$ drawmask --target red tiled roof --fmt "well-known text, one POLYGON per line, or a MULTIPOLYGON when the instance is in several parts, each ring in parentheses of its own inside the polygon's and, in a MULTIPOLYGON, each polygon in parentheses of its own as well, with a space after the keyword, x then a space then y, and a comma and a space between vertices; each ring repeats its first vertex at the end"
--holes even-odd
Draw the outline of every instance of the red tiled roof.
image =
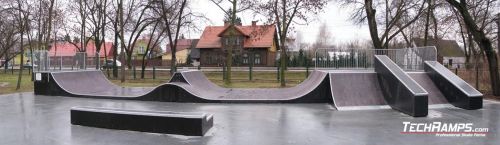
MULTIPOLYGON (((176 51, 179 51, 190 48, 192 44, 195 39, 178 39, 177 45, 176 47, 176 51)), ((166 53, 172 52, 171 51, 171 49, 169 44, 168 43, 166 49, 166 53)))
MULTIPOLYGON (((53 45, 49 51, 49 55, 52 56, 74 56, 76 53, 78 51, 76 46, 68 42, 60 42, 53 45)), ((99 50, 100 57, 104 57, 104 48, 106 48, 107 56, 113 56, 112 50, 113 44, 112 42, 106 42, 106 43, 102 45, 100 51, 99 50)), ((96 48, 94 43, 93 42, 89 42, 87 45, 87 50, 86 50, 88 58, 89 57, 95 57, 96 48)))
MULTIPOLYGON (((250 36, 244 40, 244 48, 260 48, 271 47, 273 43, 273 40, 275 32, 275 25, 259 25, 253 26, 236 26, 239 31, 246 35, 250 36)), ((219 34, 226 30, 227 26, 207 26, 201 36, 196 48, 222 48, 220 39, 219 34)))
MULTIPOLYGON (((241 29, 241 26, 237 26, 235 27, 237 31, 243 34, 244 36, 249 37, 250 37, 250 34, 245 31, 241 29)), ((230 29, 228 29, 229 27, 230 26, 225 26, 224 30, 220 32, 217 36, 220 37, 222 37, 226 31, 230 29)))

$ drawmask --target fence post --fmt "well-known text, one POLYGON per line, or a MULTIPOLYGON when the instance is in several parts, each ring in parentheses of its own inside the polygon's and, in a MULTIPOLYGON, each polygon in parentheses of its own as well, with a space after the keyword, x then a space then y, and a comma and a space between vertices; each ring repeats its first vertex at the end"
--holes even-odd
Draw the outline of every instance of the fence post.
POLYGON ((251 81, 253 79, 252 74, 253 76, 252 71, 253 68, 251 64, 249 67, 249 80, 251 81))
POLYGON ((226 80, 226 67, 224 64, 222 67, 222 77, 223 81, 226 80))
POLYGON ((249 79, 250 81, 254 79, 253 78, 252 74, 253 76, 252 72, 254 60, 252 59, 253 57, 253 52, 252 55, 251 54, 249 61, 250 59, 249 68, 249 79))
POLYGON ((276 77, 279 82, 280 78, 280 67, 279 66, 275 67, 277 68, 277 77, 276 77))
POLYGON ((156 79, 156 68, 157 67, 153 66, 153 79, 156 79))
POLYGON ((475 78, 476 76, 475 83, 476 89, 479 90, 479 79, 478 81, 479 77, 479 68, 477 64, 476 64, 475 68, 476 67, 475 71, 476 69, 476 75, 475 78))
POLYGON ((309 75, 309 64, 307 58, 305 59, 306 71, 306 79, 309 75))
POLYGON ((135 81, 136 77, 136 68, 134 64, 133 69, 133 78, 135 81))

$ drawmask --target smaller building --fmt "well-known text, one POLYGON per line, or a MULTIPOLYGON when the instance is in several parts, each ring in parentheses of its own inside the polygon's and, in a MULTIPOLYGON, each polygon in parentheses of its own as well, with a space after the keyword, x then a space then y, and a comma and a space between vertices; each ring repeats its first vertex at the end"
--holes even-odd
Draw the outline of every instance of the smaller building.
MULTIPOLYGON (((54 65, 62 62, 64 66, 65 65, 71 65, 75 59, 75 55, 82 52, 81 48, 78 43, 77 45, 67 42, 57 42, 53 44, 49 50, 49 56, 52 64, 54 65)), ((113 52, 113 43, 111 42, 105 42, 101 47, 98 54, 96 53, 97 51, 95 44, 93 41, 89 41, 89 42, 86 47, 86 51, 84 51, 86 55, 86 64, 89 65, 94 65, 95 63, 95 58, 98 57, 100 58, 101 62, 104 61, 105 57, 109 59, 113 57, 114 53, 113 52)))
MULTIPOLYGON (((450 68, 459 68, 463 66, 465 62, 465 53, 455 40, 436 39, 430 38, 427 41, 427 46, 435 46, 437 50, 438 56, 438 61, 444 65, 449 67, 450 68)), ((423 47, 424 45, 424 39, 422 38, 414 38, 413 41, 414 39, 413 45, 416 47, 423 47)))
MULTIPOLYGON (((141 39, 136 40, 133 51, 132 56, 134 60, 142 60, 144 56, 145 56, 147 52, 145 51, 149 51, 149 56, 144 57, 147 59, 155 58, 161 54, 161 49, 159 45, 154 46, 156 47, 150 48, 148 50, 148 42, 149 44, 150 42, 150 38, 145 37, 139 38, 141 39)), ((153 45, 154 41, 153 43, 152 41, 150 45, 153 45)), ((149 47, 153 47, 151 46, 149 46, 149 47)))
MULTIPOLYGON (((178 39, 175 55, 176 55, 176 63, 178 64, 182 64, 191 63, 187 61, 189 61, 193 62, 198 61, 199 57, 199 50, 194 48, 198 42, 200 40, 198 39, 178 39)), ((172 56, 172 51, 171 46, 167 44, 166 50, 164 54, 162 56, 162 60, 165 62, 171 62, 172 56)))

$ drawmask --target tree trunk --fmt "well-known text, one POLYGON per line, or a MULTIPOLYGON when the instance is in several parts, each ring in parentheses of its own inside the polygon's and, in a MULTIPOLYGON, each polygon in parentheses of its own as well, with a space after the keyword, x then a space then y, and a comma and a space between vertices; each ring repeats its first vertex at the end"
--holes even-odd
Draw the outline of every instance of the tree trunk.
POLYGON ((500 11, 497 15, 497 19, 496 17, 497 21, 497 44, 498 42, 497 46, 497 49, 498 57, 500 57, 500 11))
POLYGON ((281 29, 282 30, 280 34, 280 40, 281 46, 280 44, 281 49, 280 60, 280 77, 279 75, 280 81, 280 85, 281 87, 285 87, 286 86, 286 82, 285 71, 287 63, 286 46, 286 40, 287 26, 286 7, 286 0, 283 0, 282 3, 282 16, 281 29))
POLYGON ((120 57, 122 62, 121 67, 121 81, 122 83, 125 82, 125 64, 122 63, 125 62, 125 56, 126 54, 124 49, 125 47, 123 40, 124 42, 124 31, 123 9, 123 0, 120 0, 118 4, 119 16, 120 27, 120 31, 121 49, 121 53, 120 57))
POLYGON ((454 0, 446 0, 447 2, 457 9, 460 14, 461 14, 464 21, 469 31, 473 36, 473 38, 485 54, 487 58, 490 75, 490 79, 492 92, 494 96, 500 96, 500 80, 498 68, 498 64, 497 55, 493 49, 491 41, 487 38, 483 30, 479 29, 469 12, 466 3, 461 3, 466 1, 462 0, 460 3, 454 0))
POLYGON ((424 34, 424 46, 427 46, 428 36, 429 32, 428 32, 429 30, 430 22, 429 22, 431 10, 431 0, 427 0, 428 2, 428 6, 426 16, 425 30, 423 31, 425 31, 424 34))
POLYGON ((116 16, 114 26, 115 34, 114 38, 113 55, 113 63, 112 67, 113 73, 113 77, 116 78, 118 77, 118 71, 116 62, 118 53, 118 32, 119 34, 118 29, 118 25, 117 27, 118 21, 118 16, 116 16))
POLYGON ((20 41, 21 43, 20 48, 21 46, 21 51, 20 56, 21 54, 21 60, 19 61, 22 61, 18 64, 20 64, 18 79, 17 83, 16 90, 19 90, 21 86, 20 87, 22 80, 23 69, 24 55, 24 49, 22 43, 23 45, 23 42, 24 38, 22 37, 23 33, 22 31, 21 34, 21 41, 20 41))
POLYGON ((234 46, 235 44, 235 38, 234 34, 236 19, 237 0, 234 0, 232 4, 231 21, 231 26, 230 26, 232 30, 230 33, 230 37, 229 46, 227 49, 226 63, 225 68, 226 66, 226 70, 224 82, 227 85, 231 84, 231 76, 232 72, 231 67, 232 69, 232 64, 233 58, 232 58, 234 46))
POLYGON ((282 40, 280 40, 281 45, 279 46, 281 46, 280 63, 280 85, 281 87, 285 87, 286 86, 285 73, 286 65, 287 61, 286 61, 287 59, 285 43, 285 38, 281 38, 283 37, 283 35, 279 38, 282 40))
POLYGON ((365 0, 365 9, 367 16, 368 24, 371 38, 375 49, 383 49, 382 43, 378 35, 377 24, 375 15, 376 11, 377 10, 373 9, 372 2, 374 1, 370 0, 365 0))
POLYGON ((21 2, 22 1, 18 0, 18 4, 19 18, 19 22, 20 22, 19 26, 21 27, 20 32, 20 37, 21 35, 20 41, 20 45, 21 53, 20 51, 21 58, 19 67, 19 73, 16 88, 16 90, 19 90, 21 86, 23 70, 24 58, 24 49, 23 47, 24 39, 23 35, 26 27, 25 26, 27 23, 27 21, 24 21, 23 14, 21 11, 22 11, 21 2))

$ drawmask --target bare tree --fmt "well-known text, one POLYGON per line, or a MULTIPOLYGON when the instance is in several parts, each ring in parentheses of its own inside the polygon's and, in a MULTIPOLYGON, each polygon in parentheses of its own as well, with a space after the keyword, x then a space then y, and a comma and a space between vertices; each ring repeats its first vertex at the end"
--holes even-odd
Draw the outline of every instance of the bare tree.
POLYGON ((227 85, 231 83, 231 77, 232 71, 231 71, 233 59, 233 51, 235 46, 236 38, 236 34, 235 30, 237 19, 237 13, 239 13, 248 10, 252 8, 256 5, 256 2, 252 0, 210 0, 219 7, 224 13, 227 18, 229 18, 230 22, 229 28, 229 44, 227 48, 225 48, 226 58, 225 56, 226 61, 224 67, 226 67, 226 70, 224 82, 227 85), (224 2, 228 2, 231 4, 231 8, 227 10, 223 8, 223 4, 224 2))
POLYGON ((15 15, 13 15, 13 13, 17 13, 17 9, 10 7, 6 7, 8 8, 1 9, 0 12, 0 37, 0 50, 0 58, 4 58, 4 62, 0 62, 0 67, 5 66, 5 67, 9 66, 7 64, 20 52, 14 47, 18 47, 15 45, 18 44, 20 39, 19 35, 19 31, 17 27, 15 19, 16 19, 15 15))
MULTIPOLYGON (((124 2, 123 0, 118 0, 111 3, 112 9, 112 13, 108 13, 107 16, 109 23, 113 25, 112 27, 114 31, 115 39, 115 43, 113 52, 115 52, 113 60, 117 60, 116 56, 119 55, 120 59, 124 64, 121 65, 121 82, 125 82, 125 65, 127 65, 129 69, 132 68, 132 56, 134 52, 134 48, 137 41, 141 34, 145 31, 147 27, 153 23, 155 19, 149 16, 152 1, 132 0, 124 2), (117 50, 120 45, 120 51, 117 50), (117 54, 118 51, 120 54, 117 54)), ((113 75, 115 76, 119 73, 116 69, 116 61, 113 61, 113 75)))
POLYGON ((171 61, 170 68, 171 66, 170 73, 173 74, 176 70, 176 51, 177 43, 181 29, 187 23, 189 14, 190 13, 187 7, 187 0, 176 0, 172 1, 158 0, 155 6, 155 14, 158 15, 164 25, 169 46, 171 50, 171 61))
MULTIPOLYGON (((107 8, 109 5, 108 0, 84 0, 84 4, 85 6, 88 10, 88 22, 89 20, 88 26, 91 34, 91 38, 93 39, 95 45, 96 55, 95 59, 96 69, 100 68, 99 63, 100 65, 100 56, 99 51, 100 52, 102 47, 105 42, 105 30, 107 22, 107 15, 108 13, 107 8)), ((107 59, 107 51, 105 49, 104 53, 105 59, 107 59)))
POLYGON ((86 4, 88 0, 74 0, 74 2, 68 3, 67 8, 70 13, 75 14, 76 18, 74 19, 70 19, 70 23, 74 23, 76 24, 72 26, 66 25, 66 35, 64 39, 67 42, 71 44, 76 48, 78 52, 86 52, 87 50, 87 46, 91 39, 91 37, 87 36, 87 27, 89 8, 88 10, 88 5, 86 4), (78 35, 76 36, 72 36, 72 34, 78 35))
POLYGON ((19 32, 20 38, 20 45, 18 45, 20 48, 21 59, 19 72, 18 79, 17 83, 16 90, 19 90, 21 86, 22 77, 24 60, 24 39, 23 35, 25 34, 26 27, 28 24, 28 16, 24 9, 26 9, 24 5, 26 5, 26 3, 20 0, 17 0, 17 8, 18 14, 17 12, 16 20, 19 32))
POLYGON ((277 33, 279 42, 275 43, 279 46, 281 52, 280 55, 280 83, 282 87, 286 86, 285 74, 287 55, 286 39, 291 29, 293 24, 302 24, 307 23, 311 20, 311 15, 318 14, 327 4, 328 0, 271 0, 260 5, 257 11, 268 17, 268 21, 273 22, 276 24, 277 33))
POLYGON ((315 49, 323 47, 327 47, 327 46, 332 44, 333 38, 333 36, 331 32, 328 28, 327 22, 326 24, 325 22, 321 24, 318 30, 318 33, 316 38, 316 42, 314 44, 315 49))
MULTIPOLYGON (((458 1, 454 0, 445 0, 460 13, 464 23, 467 28, 472 35, 472 37, 479 46, 484 53, 488 61, 489 70, 490 74, 491 88, 494 96, 500 96, 500 78, 498 68, 498 61, 497 56, 493 48, 491 41, 487 36, 483 27, 478 25, 474 20, 473 17, 469 11, 469 7, 466 0, 462 0, 458 1)), ((485 14, 488 15, 488 13, 485 14)), ((486 19, 483 20, 486 21, 486 19)))
POLYGON ((379 49, 388 48, 389 42, 391 40, 400 34, 405 29, 415 22, 421 15, 425 9, 426 0, 412 1, 391 1, 390 4, 387 0, 383 2, 374 0, 366 0, 362 1, 358 0, 341 0, 344 6, 350 6, 354 7, 354 11, 351 18, 354 22, 360 24, 366 21, 368 25, 370 31, 370 35, 375 49, 379 49), (381 15, 377 15, 376 11, 381 9, 385 10, 381 15), (380 21, 381 19, 385 20, 385 25, 381 24, 380 21), (403 18, 410 18, 405 21, 402 21, 403 18), (379 30, 383 30, 383 32, 379 34, 379 30), (386 28, 379 28, 384 27, 386 28))
POLYGON ((159 28, 161 24, 159 24, 163 21, 159 20, 156 20, 154 25, 152 27, 150 33, 148 37, 149 38, 145 52, 143 56, 142 57, 141 74, 141 78, 144 79, 145 69, 147 64, 146 63, 146 59, 150 57, 147 56, 151 56, 154 49, 158 47, 158 46, 161 42, 162 36, 165 32, 166 30, 164 27, 163 29, 159 28), (161 31, 158 31, 159 30, 161 31))

